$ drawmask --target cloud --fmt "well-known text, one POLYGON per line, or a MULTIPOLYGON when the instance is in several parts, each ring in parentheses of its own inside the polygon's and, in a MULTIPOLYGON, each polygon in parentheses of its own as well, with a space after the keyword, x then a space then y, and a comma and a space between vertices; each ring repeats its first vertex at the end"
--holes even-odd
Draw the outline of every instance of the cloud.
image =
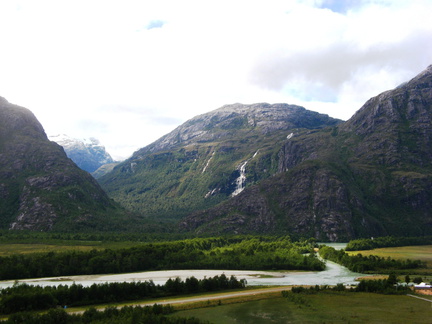
POLYGON ((355 10, 363 5, 369 1, 348 0, 323 0, 325 1, 320 1, 318 2, 318 6, 319 8, 328 9, 334 12, 344 14, 351 10, 355 10))
MULTIPOLYGON (((250 81, 257 86, 274 91, 285 91, 304 101, 328 101, 337 102, 348 91, 354 100, 376 94, 405 80, 431 63, 432 59, 432 28, 414 24, 412 19, 423 20, 426 16, 415 16, 414 12, 409 10, 402 15, 402 8, 389 12, 387 8, 366 8, 348 17, 332 13, 320 15, 316 22, 316 33, 302 33, 310 39, 302 42, 309 44, 314 43, 313 48, 309 46, 295 46, 303 41, 287 42, 265 52, 255 62, 250 74, 250 81), (358 92, 353 91, 354 85, 358 92), (409 21, 401 20, 402 17, 409 21)), ((309 28, 308 21, 297 25, 296 31, 309 28)), ((288 40, 297 36, 287 35, 288 40)))
POLYGON ((3 49, 0 53, 0 95, 12 102, 30 108, 39 119, 48 133, 66 133, 73 137, 96 137, 105 145, 124 157, 155 140, 188 119, 230 103, 283 102, 300 105, 341 118, 349 118, 368 98, 411 78, 432 62, 432 27, 430 23, 431 1, 368 0, 364 1, 297 0, 241 1, 157 0, 94 1, 12 0, 0 2, 0 37, 3 49))
POLYGON ((158 28, 162 28, 165 23, 163 21, 159 20, 152 20, 146 27, 146 29, 150 30, 151 29, 158 28))
POLYGON ((432 39, 432 33, 428 31, 414 35, 397 43, 387 43, 375 44, 366 49, 360 49, 350 42, 335 43, 323 48, 317 48, 315 52, 305 51, 299 51, 287 53, 281 55, 270 53, 258 61, 251 74, 252 82, 262 87, 277 91, 292 88, 305 100, 310 100, 335 101, 346 85, 362 76, 364 84, 374 84, 371 76, 380 74, 383 70, 389 72, 389 78, 395 78, 394 74, 390 73, 392 70, 402 74, 394 82, 401 82, 407 75, 411 70, 420 70, 428 66, 428 56, 423 52, 432 53, 432 43, 427 41, 432 39), (321 90, 310 92, 315 88, 321 90))

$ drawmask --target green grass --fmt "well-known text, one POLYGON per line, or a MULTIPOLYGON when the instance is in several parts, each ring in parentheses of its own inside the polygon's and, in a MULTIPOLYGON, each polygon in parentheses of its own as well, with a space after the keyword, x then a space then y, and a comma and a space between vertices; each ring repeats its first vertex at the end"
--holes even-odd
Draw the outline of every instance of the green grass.
POLYGON ((94 249, 98 250, 107 249, 107 248, 111 249, 126 248, 140 245, 140 242, 112 242, 90 241, 65 241, 67 240, 59 242, 39 243, 0 243, 0 256, 6 256, 14 254, 42 253, 51 252, 81 251, 89 251, 94 249))
POLYGON ((350 255, 355 255, 359 253, 365 256, 374 255, 387 258, 388 257, 395 259, 404 259, 419 260, 426 261, 428 268, 432 268, 432 245, 425 245, 423 246, 408 246, 398 247, 378 248, 373 250, 359 251, 346 251, 350 255))
POLYGON ((300 295, 304 303, 295 303, 284 298, 267 299, 237 304, 223 305, 219 306, 175 312, 175 316, 193 316, 216 324, 221 323, 225 324, 236 323, 325 323, 431 323, 430 315, 431 309, 431 303, 406 296, 385 295, 366 293, 346 293, 324 292, 314 295, 300 295))

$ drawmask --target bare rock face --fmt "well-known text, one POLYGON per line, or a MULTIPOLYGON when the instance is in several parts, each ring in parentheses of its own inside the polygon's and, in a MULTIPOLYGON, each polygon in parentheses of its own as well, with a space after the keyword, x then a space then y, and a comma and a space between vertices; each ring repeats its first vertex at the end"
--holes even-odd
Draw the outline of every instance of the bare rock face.
POLYGON ((432 65, 410 81, 393 90, 385 92, 371 99, 347 122, 320 130, 303 130, 288 138, 278 151, 278 171, 271 177, 250 188, 246 188, 240 195, 214 208, 192 214, 180 223, 180 227, 188 231, 235 232, 279 233, 283 232, 301 235, 311 235, 321 240, 340 241, 361 237, 384 235, 397 235, 404 236, 425 235, 432 230, 432 65), (269 223, 257 221, 267 219, 269 223), (238 222, 233 221, 234 214, 238 222))
POLYGON ((231 138, 240 129, 259 129, 260 135, 265 135, 280 130, 287 130, 301 128, 319 128, 323 126, 334 125, 339 124, 340 120, 332 118, 327 115, 321 114, 307 110, 299 106, 284 104, 274 104, 262 103, 246 105, 237 103, 238 104, 227 105, 208 113, 197 116, 188 121, 160 139, 135 153, 134 158, 141 156, 147 153, 153 153, 174 148, 180 145, 185 146, 195 143, 218 141, 231 138))
POLYGON ((49 136, 50 140, 55 142, 63 147, 68 157, 78 165, 82 169, 90 173, 94 172, 103 165, 114 163, 112 158, 98 139, 94 138, 84 139, 83 140, 72 138, 64 134, 49 136))
POLYGON ((41 125, 29 109, 10 104, 5 99, 1 98, 0 103, 0 228, 38 230, 71 230, 88 226, 95 226, 110 214, 119 216, 118 209, 89 174, 79 169, 66 155, 61 146, 49 141, 41 125))
MULTIPOLYGON (((98 179, 102 186, 111 197, 136 212, 160 219, 172 219, 176 221, 194 211, 204 209, 240 194, 244 188, 271 176, 278 169, 277 151, 287 138, 295 137, 300 130, 317 130, 324 127, 337 125, 343 121, 294 105, 258 103, 249 105, 238 104, 228 105, 191 119, 157 141, 135 152, 131 158, 120 164, 110 173, 98 179)), ((258 219, 251 220, 248 224, 251 228, 273 228, 274 224, 268 216, 269 207, 264 210, 249 210, 258 215, 258 219)), ((237 219, 235 215, 229 221, 233 231, 244 231, 246 227, 234 229, 237 219)))

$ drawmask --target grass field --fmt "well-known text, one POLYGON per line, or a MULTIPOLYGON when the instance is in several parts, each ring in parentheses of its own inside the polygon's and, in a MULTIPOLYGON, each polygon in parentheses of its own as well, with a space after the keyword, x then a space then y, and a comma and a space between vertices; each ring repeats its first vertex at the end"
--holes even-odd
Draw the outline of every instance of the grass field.
POLYGON ((177 312, 174 316, 193 316, 216 324, 247 323, 351 323, 431 323, 432 303, 406 296, 385 295, 368 293, 350 293, 323 292, 313 295, 300 295, 302 303, 289 301, 284 297, 226 305, 217 306, 177 312))
POLYGON ((39 253, 44 252, 53 252, 76 251, 89 251, 93 249, 102 249, 111 248, 109 249, 125 248, 137 246, 141 243, 137 242, 112 242, 90 241, 59 241, 61 242, 39 243, 0 243, 0 256, 5 256, 13 254, 39 253))
POLYGON ((359 253, 365 256, 371 255, 375 255, 386 258, 389 257, 395 259, 402 259, 421 260, 427 262, 428 268, 432 268, 432 245, 427 245, 423 246, 410 246, 398 247, 378 248, 373 250, 359 251, 346 251, 350 255, 355 255, 359 253))

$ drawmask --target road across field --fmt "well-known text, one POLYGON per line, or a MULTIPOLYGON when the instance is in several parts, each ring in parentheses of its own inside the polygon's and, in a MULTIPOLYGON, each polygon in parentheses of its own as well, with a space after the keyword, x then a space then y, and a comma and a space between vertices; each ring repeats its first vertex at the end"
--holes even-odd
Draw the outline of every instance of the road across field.
POLYGON ((409 294, 406 295, 408 296, 419 299, 430 302, 431 304, 432 302, 432 300, 430 299, 425 298, 409 294))
POLYGON ((179 304, 184 303, 197 302, 211 300, 217 300, 231 298, 246 296, 256 295, 282 291, 291 290, 291 286, 283 286, 285 287, 280 287, 264 288, 249 290, 242 292, 226 292, 213 295, 204 296, 200 297, 186 297, 178 298, 170 300, 166 300, 148 303, 138 303, 135 305, 143 306, 147 306, 157 304, 165 305, 168 304, 179 304))
MULTIPOLYGON (((185 304, 190 303, 207 301, 214 300, 220 300, 239 297, 246 296, 251 296, 284 291, 291 290, 292 286, 281 286, 279 287, 263 288, 247 290, 246 291, 226 292, 203 296, 197 297, 196 296, 175 298, 171 299, 142 302, 128 303, 127 306, 153 306, 154 304, 163 305, 185 304)), ((81 314, 85 311, 73 311, 73 307, 69 311, 69 313, 76 314, 81 314)), ((96 307, 97 310, 102 311, 106 308, 104 307, 96 307)), ((125 306, 123 305, 118 308, 125 306)))

